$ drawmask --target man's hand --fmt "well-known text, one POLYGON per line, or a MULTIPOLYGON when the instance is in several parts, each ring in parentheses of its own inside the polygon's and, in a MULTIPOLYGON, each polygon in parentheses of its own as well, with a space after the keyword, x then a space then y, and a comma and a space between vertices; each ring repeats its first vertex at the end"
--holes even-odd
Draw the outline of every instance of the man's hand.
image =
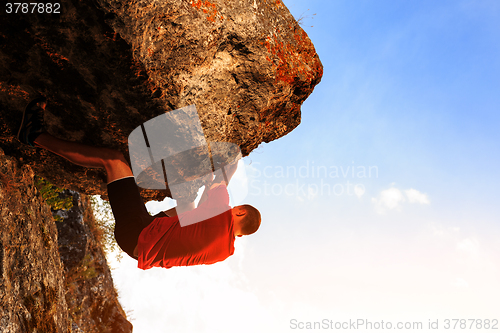
MULTIPOLYGON (((214 166, 221 171, 216 171, 216 177, 210 182, 209 180, 209 185, 206 185, 203 193, 198 204, 198 206, 206 200, 208 196, 207 194, 208 190, 222 183, 228 185, 228 183, 236 171, 238 166, 239 157, 229 164, 221 167, 222 166, 214 166), (223 175, 225 171, 226 175, 227 179, 227 182, 223 175)), ((211 178, 206 179, 208 180, 213 178, 213 172, 206 176, 211 178)))
MULTIPOLYGON (((235 173, 237 169, 239 160, 239 157, 232 162, 228 164, 221 167, 220 167, 223 179, 227 184, 227 186, 229 182, 235 173)), ((217 180, 217 177, 221 178, 218 173, 216 177, 217 180)), ((214 182, 215 184, 215 180, 214 178, 214 182)))

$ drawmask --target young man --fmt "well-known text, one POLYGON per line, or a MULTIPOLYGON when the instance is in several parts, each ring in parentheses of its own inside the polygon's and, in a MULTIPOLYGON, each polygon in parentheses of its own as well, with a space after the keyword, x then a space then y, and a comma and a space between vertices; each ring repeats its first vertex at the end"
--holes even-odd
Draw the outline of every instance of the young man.
MULTIPOLYGON (((197 208, 194 207, 194 203, 182 203, 177 206, 183 213, 178 216, 175 208, 152 216, 147 212, 129 164, 121 152, 112 149, 95 147, 56 138, 45 131, 43 117, 46 104, 45 98, 40 97, 31 101, 26 107, 18 134, 19 141, 30 146, 43 148, 60 156, 75 164, 91 168, 102 168, 106 169, 108 196, 115 220, 115 237, 120 248, 133 258, 138 260, 138 268, 147 269, 154 267, 186 266, 204 264, 210 264, 224 260, 234 253, 234 241, 236 236, 248 235, 256 232, 260 225, 261 219, 259 211, 250 205, 243 205, 232 208, 229 205, 229 196, 227 192, 226 183, 222 177, 216 176, 211 185, 206 187, 197 208), (200 222, 180 227, 179 219, 199 220, 200 222), (209 212, 223 212, 215 216, 209 212)), ((236 170, 236 162, 227 167, 227 182, 236 170)))

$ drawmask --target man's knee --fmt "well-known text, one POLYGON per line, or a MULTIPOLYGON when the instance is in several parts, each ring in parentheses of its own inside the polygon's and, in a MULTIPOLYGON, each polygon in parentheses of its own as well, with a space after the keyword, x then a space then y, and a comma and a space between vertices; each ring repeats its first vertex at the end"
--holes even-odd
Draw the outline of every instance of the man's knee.
POLYGON ((104 152, 105 159, 114 160, 123 160, 125 159, 123 153, 117 150, 108 148, 103 148, 104 152))
POLYGON ((105 155, 106 156, 103 160, 103 164, 105 168, 107 173, 108 183, 114 180, 119 179, 124 177, 133 176, 133 174, 127 160, 121 152, 116 150, 106 148, 105 155))
POLYGON ((102 148, 101 155, 101 160, 103 165, 107 168, 118 163, 124 163, 128 164, 124 156, 120 151, 112 149, 106 148, 102 148))

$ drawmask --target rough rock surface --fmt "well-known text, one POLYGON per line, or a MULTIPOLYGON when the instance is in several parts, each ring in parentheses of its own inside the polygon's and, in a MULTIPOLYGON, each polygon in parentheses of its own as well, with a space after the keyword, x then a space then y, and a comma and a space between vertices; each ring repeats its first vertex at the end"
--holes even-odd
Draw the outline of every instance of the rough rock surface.
MULTIPOLYGON (((310 40, 280 0, 242 0, 234 1, 212 0, 69 0, 61 2, 60 14, 0 14, 0 145, 6 153, 32 165, 33 170, 58 186, 89 194, 105 194, 103 170, 86 170, 51 154, 20 146, 15 139, 21 113, 28 100, 38 93, 46 95, 49 101, 46 114, 49 132, 62 138, 93 145, 115 148, 127 154, 127 138, 130 132, 142 123, 164 112, 192 104, 196 104, 207 141, 231 142, 239 145, 246 156, 262 142, 269 142, 289 133, 300 123, 300 106, 322 77, 322 65, 310 40)), ((145 199, 158 198, 160 193, 142 192, 145 199)))
POLYGON ((127 321, 126 316, 117 299, 117 294, 114 288, 111 274, 99 238, 99 231, 93 216, 89 198, 74 191, 66 190, 61 193, 60 197, 72 197, 73 205, 71 209, 57 211, 58 215, 64 218, 62 222, 56 222, 58 234, 58 246, 60 257, 64 266, 66 294, 66 302, 68 306, 68 311, 72 320, 72 332, 104 332, 123 333, 132 332, 132 325, 127 321))
POLYGON ((50 208, 41 196, 33 181, 34 173, 30 166, 24 165, 19 168, 19 163, 13 158, 5 156, 0 148, 0 239, 0 333, 57 332, 131 332, 132 328, 118 302, 104 254, 89 227, 92 223, 92 213, 88 206, 88 199, 76 200, 77 194, 74 194, 74 207, 66 220, 56 227, 50 208))

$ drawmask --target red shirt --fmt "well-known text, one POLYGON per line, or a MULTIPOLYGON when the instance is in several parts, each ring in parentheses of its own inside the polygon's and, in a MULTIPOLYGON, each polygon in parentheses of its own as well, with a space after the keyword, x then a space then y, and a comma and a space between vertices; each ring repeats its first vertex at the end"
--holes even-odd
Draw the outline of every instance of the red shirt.
POLYGON ((185 266, 205 264, 211 264, 224 260, 234 253, 234 247, 233 222, 228 192, 225 185, 218 185, 207 192, 208 198, 194 210, 183 213, 178 216, 157 218, 142 231, 138 240, 138 267, 145 270, 154 267, 160 267, 169 268, 175 266, 185 266), (181 227, 178 219, 196 220, 200 222, 181 227))

